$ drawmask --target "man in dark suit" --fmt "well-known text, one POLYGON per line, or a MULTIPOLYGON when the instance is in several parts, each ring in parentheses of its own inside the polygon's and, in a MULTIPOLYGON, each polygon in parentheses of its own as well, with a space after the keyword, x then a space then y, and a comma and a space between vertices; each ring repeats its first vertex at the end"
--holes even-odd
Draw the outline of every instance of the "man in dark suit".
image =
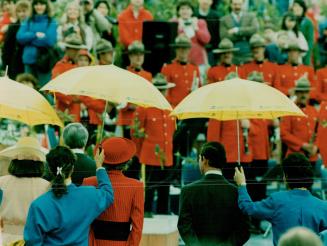
POLYGON ((203 145, 199 157, 199 164, 201 172, 204 175, 202 179, 182 188, 181 197, 181 204, 178 223, 178 229, 182 238, 187 245, 207 246, 216 245, 242 245, 248 240, 250 235, 248 229, 247 217, 243 215, 238 207, 237 202, 238 196, 236 187, 228 182, 222 175, 221 168, 226 164, 226 153, 222 144, 215 142, 210 142, 203 145))
POLYGON ((249 44, 249 40, 252 35, 258 32, 259 28, 259 24, 255 14, 246 12, 242 10, 244 0, 231 0, 231 13, 223 17, 220 22, 220 27, 219 31, 220 33, 220 37, 228 38, 233 42, 236 48, 239 48, 239 51, 235 54, 233 63, 237 65, 243 64, 251 60, 251 52, 249 44))
POLYGON ((87 143, 88 137, 89 135, 87 129, 80 123, 70 123, 64 128, 63 133, 64 144, 70 148, 74 152, 77 157, 74 167, 73 173, 71 177, 74 184, 78 186, 82 184, 84 178, 95 176, 96 166, 96 162, 84 153, 84 149, 87 143))

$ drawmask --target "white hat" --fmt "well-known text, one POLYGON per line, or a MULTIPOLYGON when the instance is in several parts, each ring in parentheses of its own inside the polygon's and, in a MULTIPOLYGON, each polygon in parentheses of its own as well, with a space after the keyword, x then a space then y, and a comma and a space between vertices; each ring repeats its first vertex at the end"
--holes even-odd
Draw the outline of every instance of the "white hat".
POLYGON ((49 152, 48 151, 47 149, 42 147, 36 138, 30 137, 21 137, 15 145, 7 148, 1 151, 0 152, 0 156, 3 156, 12 159, 25 160, 29 160, 40 161, 44 162, 46 159, 45 155, 49 152))

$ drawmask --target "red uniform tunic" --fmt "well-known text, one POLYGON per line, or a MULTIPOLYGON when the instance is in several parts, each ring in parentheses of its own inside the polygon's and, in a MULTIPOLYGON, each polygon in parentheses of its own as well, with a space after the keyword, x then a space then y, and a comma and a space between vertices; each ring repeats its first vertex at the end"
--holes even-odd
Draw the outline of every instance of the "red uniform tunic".
POLYGON ((280 74, 280 85, 278 89, 282 91, 285 95, 289 95, 289 89, 294 88, 295 86, 295 81, 302 77, 306 72, 310 83, 312 89, 310 93, 310 98, 315 98, 316 96, 315 88, 316 84, 315 76, 313 68, 308 66, 304 65, 293 66, 289 64, 285 64, 283 65, 279 65, 278 69, 280 74))
MULTIPOLYGON (((144 195, 143 184, 139 181, 124 176, 121 171, 109 171, 108 173, 114 192, 114 202, 97 218, 98 220, 116 222, 131 222, 132 228, 127 241, 98 240, 95 240, 92 232, 89 240, 90 244, 88 245, 107 246, 138 246, 140 242, 142 234, 144 211, 144 195)), ((97 182, 96 177, 92 177, 84 179, 83 185, 93 186, 97 186, 97 182)))
POLYGON ((218 82, 221 81, 225 80, 226 76, 231 73, 236 73, 237 67, 234 65, 228 66, 218 65, 208 69, 207 73, 207 77, 208 83, 218 82))
POLYGON ((268 160, 270 156, 269 137, 268 128, 269 122, 266 120, 256 119, 252 119, 251 122, 251 128, 256 130, 254 131, 250 131, 249 138, 253 151, 253 160, 268 160))
POLYGON ((140 163, 153 166, 160 166, 162 165, 168 167, 173 165, 173 136, 175 129, 175 119, 169 116, 170 112, 166 110, 163 110, 155 108, 148 108, 138 107, 135 112, 135 116, 134 117, 138 119, 139 123, 138 129, 144 131, 146 137, 135 139, 134 135, 133 135, 135 131, 132 128, 131 134, 133 139, 136 143, 138 156, 140 160, 140 163))
POLYGON ((323 161, 324 166, 327 167, 327 101, 323 101, 320 106, 319 117, 319 124, 317 136, 317 142, 319 149, 320 154, 323 161))
MULTIPOLYGON (((117 121, 117 125, 125 126, 129 126, 132 124, 133 114, 135 110, 135 106, 131 104, 127 104, 127 106, 119 110, 117 121)), ((152 75, 151 73, 144 70, 137 71, 133 68, 129 66, 128 68, 127 66, 127 70, 136 74, 142 77, 152 83, 152 75)))
POLYGON ((89 124, 95 125, 99 125, 103 123, 102 122, 101 116, 103 113, 105 109, 105 104, 106 104, 105 100, 98 99, 94 99, 90 97, 84 96, 80 96, 80 99, 83 104, 87 107, 89 118, 89 124))
POLYGON ((147 10, 143 8, 140 9, 139 14, 136 19, 133 13, 133 9, 132 5, 129 5, 126 9, 121 12, 118 17, 118 22, 119 34, 120 42, 125 46, 123 47, 128 47, 132 42, 137 40, 142 41, 143 22, 153 20, 153 17, 151 13, 147 10))
POLYGON ((316 95, 318 100, 321 101, 327 101, 327 67, 319 69, 316 73, 317 77, 316 95))
POLYGON ((267 61, 262 62, 264 63, 259 64, 254 61, 249 63, 245 64, 240 68, 241 72, 241 77, 245 79, 249 76, 250 73, 255 71, 263 74, 264 80, 267 84, 276 88, 280 88, 280 79, 278 69, 278 65, 274 63, 267 61))
MULTIPOLYGON (((68 95, 65 95, 59 92, 55 93, 56 105, 59 110, 63 112, 67 109, 68 109, 69 114, 70 114, 74 116, 74 121, 80 122, 80 103, 78 102, 74 102, 73 99, 78 97, 74 96, 68 95)), ((52 79, 65 72, 76 67, 76 66, 73 62, 68 56, 64 56, 61 60, 57 62, 52 71, 52 79)))
MULTIPOLYGON (((219 142, 224 145, 226 153, 227 161, 229 163, 234 163, 238 161, 238 154, 237 131, 237 124, 236 120, 226 121, 221 121, 210 119, 208 124, 207 137, 207 141, 212 141, 219 142)), ((248 141, 249 147, 249 152, 247 155, 245 152, 244 141, 242 132, 242 128, 240 128, 240 134, 239 141, 240 139, 241 163, 248 163, 252 161, 253 157, 253 150, 252 146, 251 141, 248 141)))
POLYGON ((181 101, 191 92, 194 79, 196 78, 200 80, 200 73, 198 67, 192 64, 187 64, 183 65, 179 62, 175 60, 170 64, 165 64, 162 68, 161 73, 165 75, 168 82, 174 83, 177 85, 173 88, 169 89, 167 95, 167 99, 174 108, 180 101, 181 101))
MULTIPOLYGON (((291 116, 283 117, 280 124, 281 136, 282 141, 288 146, 287 153, 288 154, 295 152, 300 152, 304 153, 301 148, 304 143, 309 143, 311 140, 315 130, 316 123, 318 119, 318 114, 317 110, 313 107, 309 105, 302 109, 303 111, 308 117, 301 117, 291 116)), ((317 155, 310 157, 310 161, 317 161, 317 155)), ((315 145, 317 142, 315 140, 315 145)))

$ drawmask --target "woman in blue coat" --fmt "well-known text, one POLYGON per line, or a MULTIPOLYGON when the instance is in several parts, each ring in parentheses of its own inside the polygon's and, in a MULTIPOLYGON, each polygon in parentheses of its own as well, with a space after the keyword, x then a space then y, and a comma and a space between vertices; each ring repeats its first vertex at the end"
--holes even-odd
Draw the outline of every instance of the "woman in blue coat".
POLYGON ((39 86, 45 85, 51 78, 51 72, 52 68, 49 68, 45 71, 36 66, 36 60, 37 62, 39 52, 43 48, 49 49, 54 47, 57 41, 57 23, 51 16, 51 12, 50 3, 46 0, 32 0, 32 12, 31 17, 26 20, 22 22, 17 34, 17 40, 20 44, 24 46, 23 53, 23 59, 24 69, 26 73, 30 73, 37 77, 39 81, 39 86))
POLYGON ((24 239, 27 245, 39 246, 68 245, 88 246, 89 225, 108 207, 113 203, 113 191, 111 183, 105 170, 102 166, 104 158, 103 152, 96 154, 95 159, 97 167, 96 175, 99 184, 98 189, 89 186, 77 187, 71 182, 71 176, 75 161, 75 157, 71 150, 65 147, 59 146, 50 151, 46 158, 51 172, 53 174, 52 189, 32 202, 30 206, 24 231, 24 239))

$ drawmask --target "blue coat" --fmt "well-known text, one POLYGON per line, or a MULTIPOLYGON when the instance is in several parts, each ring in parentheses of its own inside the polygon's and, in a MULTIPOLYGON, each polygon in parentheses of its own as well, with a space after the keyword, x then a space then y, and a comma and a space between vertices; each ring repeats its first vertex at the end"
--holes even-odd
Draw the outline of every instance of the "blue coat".
POLYGON ((54 19, 50 19, 50 23, 47 15, 37 15, 32 19, 28 19, 23 22, 20 27, 17 34, 17 40, 20 44, 24 46, 23 55, 23 63, 28 65, 35 64, 37 56, 38 47, 52 47, 56 44, 57 40, 57 23, 54 19), (41 38, 37 38, 36 35, 37 32, 41 32, 45 33, 45 37, 41 38))
POLYGON ((272 223, 273 237, 273 242, 276 246, 280 237, 280 236, 292 227, 301 226, 307 227, 318 234, 327 229, 327 202, 314 197, 308 190, 301 190, 297 189, 273 193, 269 198, 253 203, 250 197, 245 186, 241 186, 239 189, 239 194, 238 203, 241 210, 248 215, 260 219, 264 219, 272 223))
POLYGON ((113 191, 112 186, 105 169, 100 169, 96 172, 99 185, 98 189, 90 186, 76 187, 73 183, 67 187, 68 193, 59 198, 55 197, 51 190, 33 201, 29 209, 27 219, 24 230, 24 238, 27 246, 31 245, 36 246, 70 245, 87 246, 88 242, 89 229, 90 225, 109 205, 113 203, 113 191))

